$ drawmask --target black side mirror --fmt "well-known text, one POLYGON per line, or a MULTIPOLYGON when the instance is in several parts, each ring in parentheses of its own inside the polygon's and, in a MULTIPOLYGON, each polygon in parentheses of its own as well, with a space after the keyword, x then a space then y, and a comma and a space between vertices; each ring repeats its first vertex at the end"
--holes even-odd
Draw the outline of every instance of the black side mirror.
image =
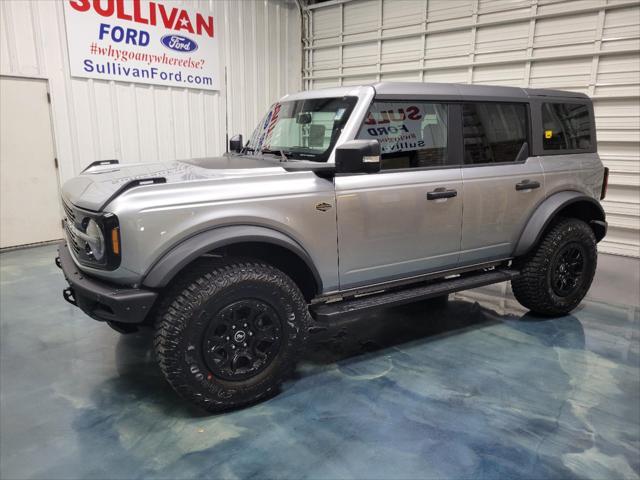
POLYGON ((234 135, 229 141, 229 151, 234 152, 239 152, 242 150, 243 146, 243 138, 241 134, 239 135, 234 135))
POLYGON ((336 173, 374 173, 380 171, 380 144, 378 140, 353 140, 344 143, 335 149, 335 157, 336 173))

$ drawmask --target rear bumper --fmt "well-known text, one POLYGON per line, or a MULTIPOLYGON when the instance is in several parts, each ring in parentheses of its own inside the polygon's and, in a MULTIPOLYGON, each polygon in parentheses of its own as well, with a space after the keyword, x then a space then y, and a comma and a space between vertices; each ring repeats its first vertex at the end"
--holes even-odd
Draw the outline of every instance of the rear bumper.
POLYGON ((61 268, 70 287, 63 291, 63 297, 70 303, 78 307, 92 318, 102 321, 134 324, 143 323, 158 296, 156 292, 148 290, 129 288, 125 288, 95 279, 87 276, 78 269, 71 256, 66 242, 62 242, 58 248, 58 256, 56 260, 56 265, 61 268))

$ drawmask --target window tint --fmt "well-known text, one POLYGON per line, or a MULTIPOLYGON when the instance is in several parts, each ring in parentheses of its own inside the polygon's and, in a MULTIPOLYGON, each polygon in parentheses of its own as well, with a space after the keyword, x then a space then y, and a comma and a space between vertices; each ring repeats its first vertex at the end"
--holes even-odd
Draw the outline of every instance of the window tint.
POLYGON ((583 150, 590 149, 592 145, 591 140, 591 130, 592 124, 589 111, 588 106, 584 104, 556 103, 544 103, 542 107, 543 139, 543 149, 548 150, 583 150))
POLYGON ((464 103, 463 108, 463 128, 465 164, 479 164, 513 162, 523 160, 521 151, 527 139, 527 112, 525 104, 491 103, 464 103))
POLYGON ((446 166, 448 162, 447 147, 447 128, 448 108, 446 104, 418 102, 374 102, 361 128, 358 138, 363 139, 378 139, 381 146, 382 169, 417 168, 423 167, 446 166))

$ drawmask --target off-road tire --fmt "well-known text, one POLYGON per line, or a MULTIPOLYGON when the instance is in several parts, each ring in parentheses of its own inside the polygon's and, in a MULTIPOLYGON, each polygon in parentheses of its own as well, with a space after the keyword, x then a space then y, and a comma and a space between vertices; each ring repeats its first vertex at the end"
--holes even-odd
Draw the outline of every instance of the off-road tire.
POLYGON ((597 266, 597 252, 596 241, 593 231, 584 221, 567 217, 558 221, 545 235, 540 243, 526 256, 515 261, 514 266, 521 271, 519 276, 512 280, 512 291, 519 302, 534 313, 546 316, 561 316, 567 314, 578 306, 590 288, 597 266), (553 285, 560 257, 569 248, 575 248, 581 252, 584 264, 584 268, 574 287, 568 289, 569 293, 563 296, 558 295, 553 285))
POLYGON ((154 342, 155 351, 160 368, 168 382, 182 397, 211 412, 215 412, 242 407, 265 399, 277 393, 280 385, 291 373, 308 338, 308 331, 312 323, 305 299, 294 282, 280 270, 266 264, 249 260, 215 260, 201 262, 176 281, 165 297, 157 313, 154 342), (210 360, 205 360, 206 342, 209 325, 217 315, 224 315, 225 308, 238 302, 253 301, 264 302, 276 314, 281 323, 279 348, 269 363, 252 377, 239 379, 220 378, 222 374, 213 376, 210 360))

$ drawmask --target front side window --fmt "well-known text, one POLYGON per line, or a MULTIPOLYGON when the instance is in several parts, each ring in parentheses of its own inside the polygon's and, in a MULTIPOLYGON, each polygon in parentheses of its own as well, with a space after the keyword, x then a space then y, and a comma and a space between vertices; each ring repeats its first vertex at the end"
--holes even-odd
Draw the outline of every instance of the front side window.
POLYGON ((357 97, 345 97, 341 98, 325 98, 283 102, 274 104, 267 114, 254 131, 246 148, 247 153, 260 154, 268 153, 283 154, 288 158, 318 161, 326 161, 330 154, 332 149, 349 117, 353 108, 357 101, 357 97))
POLYGON ((447 104, 419 102, 384 102, 380 101, 372 104, 358 135, 358 139, 377 139, 381 146, 381 166, 382 170, 389 169, 420 168, 446 166, 448 162, 447 147, 448 115, 448 108, 447 104))
POLYGON ((463 131, 465 164, 485 164, 515 162, 523 159, 524 145, 527 141, 527 110, 525 104, 493 103, 463 103, 463 131))
POLYGON ((543 103, 542 108, 543 138, 543 150, 587 150, 592 147, 591 134, 592 122, 588 106, 584 104, 560 103, 543 103))

